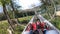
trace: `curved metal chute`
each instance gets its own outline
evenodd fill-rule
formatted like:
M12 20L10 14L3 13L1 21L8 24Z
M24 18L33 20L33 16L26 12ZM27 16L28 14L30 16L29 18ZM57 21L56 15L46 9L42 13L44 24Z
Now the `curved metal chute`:
M38 15L37 16L40 20L40 21L45 23L49 25L53 30L55 30L60 34L60 31L52 24L47 20L44 18L42 17L44 16ZM33 23L34 15L33 17L27 25L23 31L22 34L24 33L27 27L30 23Z

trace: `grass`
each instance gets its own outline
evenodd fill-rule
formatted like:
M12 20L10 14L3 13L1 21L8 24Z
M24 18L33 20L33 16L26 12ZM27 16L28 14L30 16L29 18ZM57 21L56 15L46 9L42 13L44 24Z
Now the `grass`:
M8 34L7 29L9 26L8 22L7 24L6 21L1 21L5 23L0 23L0 34Z
M5 21L0 21L0 34L8 34L7 28L8 30L9 25L7 20L3 20ZM15 31L14 29L15 34L21 34L22 30L23 32L24 27L20 26L15 27ZM28 16L26 17L18 18L20 22L23 22L24 20L28 20L32 18L32 16Z

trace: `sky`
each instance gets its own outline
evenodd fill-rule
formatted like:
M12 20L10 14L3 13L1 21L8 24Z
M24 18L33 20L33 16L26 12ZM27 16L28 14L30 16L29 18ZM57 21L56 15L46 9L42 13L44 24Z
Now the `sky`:
M31 6L34 5L36 8L36 6L40 6L41 5L41 1L37 0L19 0L19 5L23 6L22 7L22 9L25 9L23 10L28 9L35 8Z
M19 9L26 10L24 9L29 9L33 8L37 6L40 6L42 4L41 1L37 0L15 0L14 3L15 1L17 5L21 6L21 8ZM0 12L4 11L2 10L2 6L0 6ZM32 6L33 4L34 6L34 7Z
M0 13L3 12L3 9L1 5L0 6Z

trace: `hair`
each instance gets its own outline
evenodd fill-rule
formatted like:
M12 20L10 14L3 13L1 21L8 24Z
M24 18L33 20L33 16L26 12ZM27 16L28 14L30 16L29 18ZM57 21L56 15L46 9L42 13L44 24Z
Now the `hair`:
M40 19L35 19L38 21L39 20L40 22Z

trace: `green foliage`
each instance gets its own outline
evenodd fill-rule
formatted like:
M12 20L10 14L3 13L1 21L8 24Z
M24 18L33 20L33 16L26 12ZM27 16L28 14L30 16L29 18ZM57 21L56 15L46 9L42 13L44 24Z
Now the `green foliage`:
M9 24L6 22L8 21L0 21L0 34L8 34L7 28L8 30ZM21 34L22 30L23 32L24 27L20 26L16 26L14 31L15 33L16 34Z
M15 15L14 15L16 18L20 18L28 16L34 15L34 12L28 12L26 16L26 13L20 13L17 11L15 11ZM4 14L2 12L0 15L0 20L6 20L6 18ZM12 11L8 11L8 14L11 19L15 18L13 17L13 12Z
M60 4L60 0L54 0L54 1L56 5Z
M11 0L0 0L1 3L4 4L6 3L10 3Z
M51 18L47 15L42 16L47 19L47 20Z
M3 29L0 29L0 34L7 34L9 33L5 30Z
M6 20L6 18L4 14L0 14L0 22L2 20Z
M29 22L32 17L33 16L28 16L26 17L18 18L18 20L20 23L24 23ZM2 23L8 23L6 20L4 21L2 21ZM1 20L0 22L1 23Z
M19 18L19 22L24 24L25 22L25 24L29 22L32 17L33 16L26 16L28 17Z
M19 26L17 26L14 31L15 31L15 34L21 34L24 28L25 27Z
M8 34L7 30L9 26L8 22L6 20L4 21L0 21L0 34ZM32 16L26 16L28 17L18 18L20 23L24 23L22 22L26 23L27 22L28 24L27 20L28 22L30 18L31 20ZM16 34L21 34L22 30L23 32L24 27L22 26L17 26L14 31L15 33Z
M51 20L52 24L55 25L60 31L60 17L56 17L55 19Z
M60 17L55 17L55 19L53 19L52 18L51 23L55 26L60 30ZM44 15L44 19L45 17L48 21L50 18L48 15Z
M52 18L51 23L60 30L60 17L55 17L55 19L53 19ZM50 18L48 15L44 15L44 19L45 17L48 21Z
M0 21L0 34L8 34L7 29L9 25L9 24L4 21L4 22L1 23Z
M9 16L12 20L13 18L13 12L12 11L8 11Z

